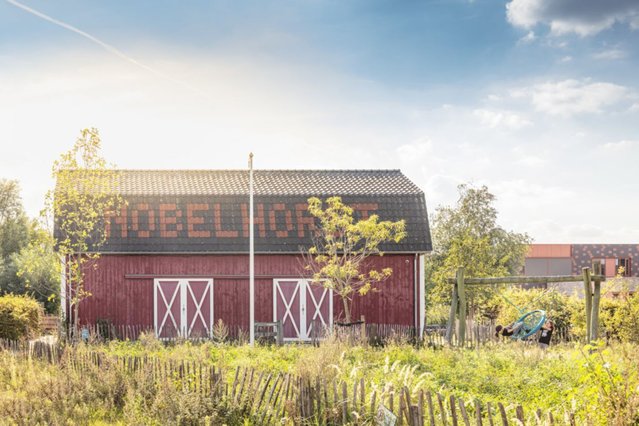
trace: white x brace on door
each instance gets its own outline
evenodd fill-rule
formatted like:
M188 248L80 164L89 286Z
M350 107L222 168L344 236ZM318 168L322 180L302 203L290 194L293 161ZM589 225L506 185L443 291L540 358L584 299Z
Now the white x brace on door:
M179 337L189 338L210 337L212 333L213 321L213 279L180 279L168 278L168 279L154 279L154 323L155 333L158 338L169 339Z
M285 340L289 341L296 340L310 340L314 331L320 332L323 330L313 330L313 327L318 327L323 329L332 327L333 322L333 294L332 290L304 279L275 279L273 283L273 305L274 321L281 321Z

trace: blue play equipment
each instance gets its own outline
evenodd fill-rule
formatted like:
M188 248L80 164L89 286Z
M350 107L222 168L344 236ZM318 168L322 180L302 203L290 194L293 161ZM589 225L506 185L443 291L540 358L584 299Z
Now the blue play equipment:
M518 331L510 337L514 339L522 340L527 338L539 331L546 321L547 316L545 311L539 309L526 312L526 307L521 308L506 297L504 293L499 293L504 300L518 310L521 316L513 325L520 323L524 324ZM546 292L542 292L538 297L531 301L529 305L536 303L541 298L545 295Z
M518 319L516 323L523 323L523 325L518 332L511 336L512 339L525 339L529 337L539 331L546 321L546 312L543 310L534 310L529 312L525 313Z

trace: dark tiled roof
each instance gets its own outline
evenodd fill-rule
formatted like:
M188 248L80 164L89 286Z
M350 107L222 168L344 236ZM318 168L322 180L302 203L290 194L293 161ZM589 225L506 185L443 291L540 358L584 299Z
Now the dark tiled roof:
M117 170L118 190L127 203L119 214L108 221L108 240L99 251L126 253L248 253L248 172L243 170ZM256 170L255 175L255 248L257 253L299 253L301 247L310 247L315 220L308 212L306 204L309 197L316 196L325 199L330 196L342 196L344 203L354 207L355 218L365 218L375 213L382 220L405 220L407 237L398 244L388 244L383 247L383 251L413 253L431 251L431 241L424 193L398 170Z
M254 170L255 195L313 195L320 196L337 194L346 195L362 195L371 194L382 195L419 194L423 192L398 170ZM166 195L248 195L248 170L118 170L118 186L121 194L141 196Z

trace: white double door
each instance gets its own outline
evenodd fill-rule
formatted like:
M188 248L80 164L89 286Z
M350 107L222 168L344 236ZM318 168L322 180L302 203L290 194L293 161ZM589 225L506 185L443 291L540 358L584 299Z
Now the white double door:
M158 338L169 339L178 337L189 338L203 338L212 336L213 318L213 279L183 279L167 278L167 279L154 279L154 319L155 333Z
M309 340L314 336L321 337L321 333L333 325L333 292L319 284L313 284L310 280L300 279L275 279L273 283L273 303L274 321L282 321L283 339L288 341L299 340Z

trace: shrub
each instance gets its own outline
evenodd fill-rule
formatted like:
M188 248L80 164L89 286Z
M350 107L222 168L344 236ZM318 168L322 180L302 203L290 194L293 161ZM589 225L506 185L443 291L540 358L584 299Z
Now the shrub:
M442 325L447 323L449 315L450 309L450 304L444 304L441 303L437 304L431 304L427 306L426 311L426 323L429 325Z
M607 336L617 338L623 342L639 343L639 295L636 293L632 295L624 294L621 299L615 300L615 309L607 319L606 323L602 324L609 332Z
M0 296L0 338L13 340L17 340L31 337L39 331L41 318L43 311L42 307L36 300L25 295L10 295Z
M545 290L533 289L526 290L518 288L508 288L510 289L501 290L507 298L519 307L527 311L541 309L546 311L549 319L552 319L556 326L561 329L568 327L573 325L573 314L580 310L584 310L583 300L577 300L576 298L567 296L554 289ZM502 304L496 321L500 324L510 324L522 315L516 309L502 298Z

